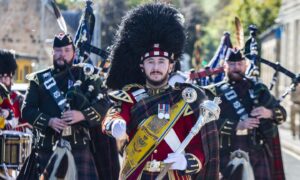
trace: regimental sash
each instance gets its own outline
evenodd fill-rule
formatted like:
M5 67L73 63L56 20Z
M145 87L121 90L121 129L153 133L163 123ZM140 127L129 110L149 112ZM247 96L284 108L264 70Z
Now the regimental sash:
M231 84L225 83L224 85L223 83L219 89L223 93L225 98L233 107L236 111L241 120L246 120L244 119L248 118L248 114L240 101L239 101L237 93L234 90L230 85Z
M239 101L237 93L234 90L230 85L229 83L224 83L226 84L221 84L219 90L223 93L226 100L232 105L240 119L240 121L243 121L248 118L248 114L242 103ZM248 133L247 129L243 130L239 130L237 131L237 135L244 135L248 134Z
M63 97L59 89L55 80L52 76L50 70L49 70L45 72L40 77L46 90L50 93L51 96L58 106L61 111L63 112L65 108L66 104L66 100L64 96Z
M127 179L142 162L151 154L164 138L175 124L177 121L183 114L189 106L184 100L180 100L180 101L172 106L171 111L170 120L164 119L159 119L156 114L151 116L142 122L142 123L138 128L136 133L128 145L125 150L125 158L121 172L121 179Z

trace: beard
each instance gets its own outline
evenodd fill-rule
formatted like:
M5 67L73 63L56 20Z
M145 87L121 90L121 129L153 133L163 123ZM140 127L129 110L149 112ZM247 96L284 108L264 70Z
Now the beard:
M151 78L146 75L144 76L146 76L146 80L150 85L155 86L160 86L164 84L164 82L165 84L167 80L168 82L168 74L166 74L161 80L157 81L152 80ZM152 72L149 74L153 73L155 72ZM156 72L159 73L161 72Z
M244 79L244 75L240 72L231 72L229 73L228 74L228 78L231 80L236 81L240 81Z
M54 60L53 61L54 68L60 71L64 71L67 67L71 67L73 65L68 63L67 62L65 59L56 59ZM65 63L63 64L58 64L57 60L58 61L62 61Z

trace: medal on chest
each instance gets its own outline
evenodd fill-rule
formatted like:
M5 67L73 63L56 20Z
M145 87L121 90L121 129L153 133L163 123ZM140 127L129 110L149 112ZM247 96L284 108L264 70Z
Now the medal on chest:
M159 104L158 107L158 118L161 119L169 119L170 117L170 108L169 106L171 105L167 104Z

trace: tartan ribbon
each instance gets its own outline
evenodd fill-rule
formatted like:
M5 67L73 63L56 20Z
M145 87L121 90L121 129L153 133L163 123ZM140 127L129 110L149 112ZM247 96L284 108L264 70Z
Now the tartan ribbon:
M154 114L157 114L157 105L160 104L170 104L170 107L179 102L182 98L182 91L187 87L191 87L195 89L197 93L197 98L195 102L191 103L189 103L190 108L193 110L193 114L194 114L196 118L198 118L199 112L199 106L200 104L206 96L205 96L204 92L197 87L193 85L184 83L176 83L175 88L170 88L163 92L162 93L144 98L135 104L131 111L131 114L132 120L128 126L127 131L128 134L138 126L142 121L148 117L149 117Z

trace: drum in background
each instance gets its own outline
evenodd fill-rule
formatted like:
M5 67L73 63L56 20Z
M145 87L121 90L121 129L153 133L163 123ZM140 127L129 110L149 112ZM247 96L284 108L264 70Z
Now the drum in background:
M1 131L0 134L0 146L1 144L0 151L0 167L6 166L8 168L17 169L21 167L25 161L26 159L30 154L31 153L32 135L28 133L26 133L15 131Z

